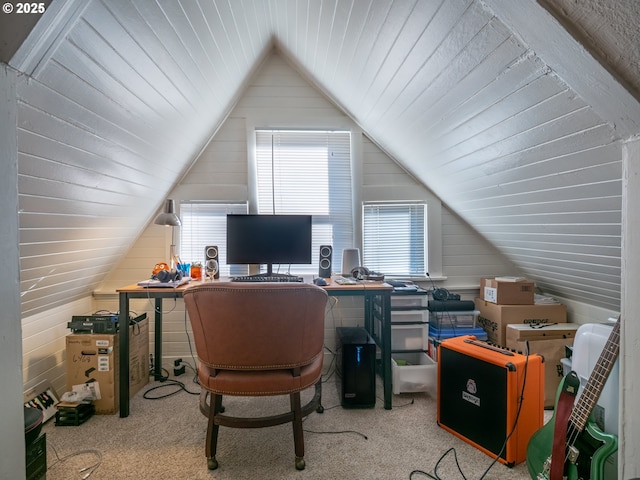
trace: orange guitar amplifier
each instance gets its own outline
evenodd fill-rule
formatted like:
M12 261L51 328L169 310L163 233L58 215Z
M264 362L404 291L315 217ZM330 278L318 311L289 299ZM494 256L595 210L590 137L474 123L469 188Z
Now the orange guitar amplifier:
M477 340L475 336L460 336L445 340L440 344L438 354L437 421L439 426L479 449L498 461L511 467L525 460L527 446L532 434L542 427L544 420L544 397L545 391L543 358L536 354L527 356Z

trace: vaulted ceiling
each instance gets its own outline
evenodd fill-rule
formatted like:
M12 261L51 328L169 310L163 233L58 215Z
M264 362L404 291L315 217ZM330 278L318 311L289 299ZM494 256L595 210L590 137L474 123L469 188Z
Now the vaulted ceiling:
M89 294L139 234L241 97L248 80L271 51L276 48L313 84L345 111L374 141L550 293L617 311L620 300L622 157L623 141L640 133L640 91L637 50L624 47L638 41L638 1L614 2L628 11L605 10L607 22L593 20L601 2L545 2L545 7L532 0L240 0L54 0L9 64L18 72L18 136L21 254L23 313L31 313Z

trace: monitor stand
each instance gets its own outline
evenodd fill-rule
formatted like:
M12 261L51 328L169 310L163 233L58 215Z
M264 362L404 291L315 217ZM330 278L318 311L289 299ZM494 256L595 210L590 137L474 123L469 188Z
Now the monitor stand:
M285 273L273 273L273 264L269 263L267 263L267 271L262 273L255 273L250 276L255 277L286 277L290 276Z
M283 273L273 273L273 265L271 264L267 264L267 272L255 274L250 276L257 277L282 277L280 278L290 277L294 275Z

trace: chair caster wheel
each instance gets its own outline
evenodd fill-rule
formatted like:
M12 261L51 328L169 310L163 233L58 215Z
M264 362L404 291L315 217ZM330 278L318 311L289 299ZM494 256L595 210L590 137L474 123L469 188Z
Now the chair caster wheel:
M295 462L295 466L297 470L304 470L306 465L305 466L305 462L304 458L296 458Z
M318 405L317 409L316 407L316 412L320 414L324 412L324 407L322 405Z
M214 457L207 459L207 465L209 470L214 470L218 468L218 462Z

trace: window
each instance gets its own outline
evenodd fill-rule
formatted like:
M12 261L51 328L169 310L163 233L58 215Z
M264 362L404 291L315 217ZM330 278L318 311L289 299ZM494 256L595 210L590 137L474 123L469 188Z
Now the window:
M428 271L426 259L426 211L424 203L369 203L363 205L363 265L370 269L391 276L423 276Z
M352 193L350 143L350 131L294 130L266 130L258 129L256 133L257 199L257 214L312 214L313 220L312 265L295 265L292 270L296 274L317 273L320 245L332 245L335 259L344 249L353 247Z
M247 214L247 203L222 203L190 202L182 201L180 205L180 216L182 223L180 230L180 256L183 261L202 261L204 266L205 246L214 245L218 247L218 259L221 275L227 276L245 275L248 271L248 267L240 265L234 265L230 266L226 264L226 214Z

